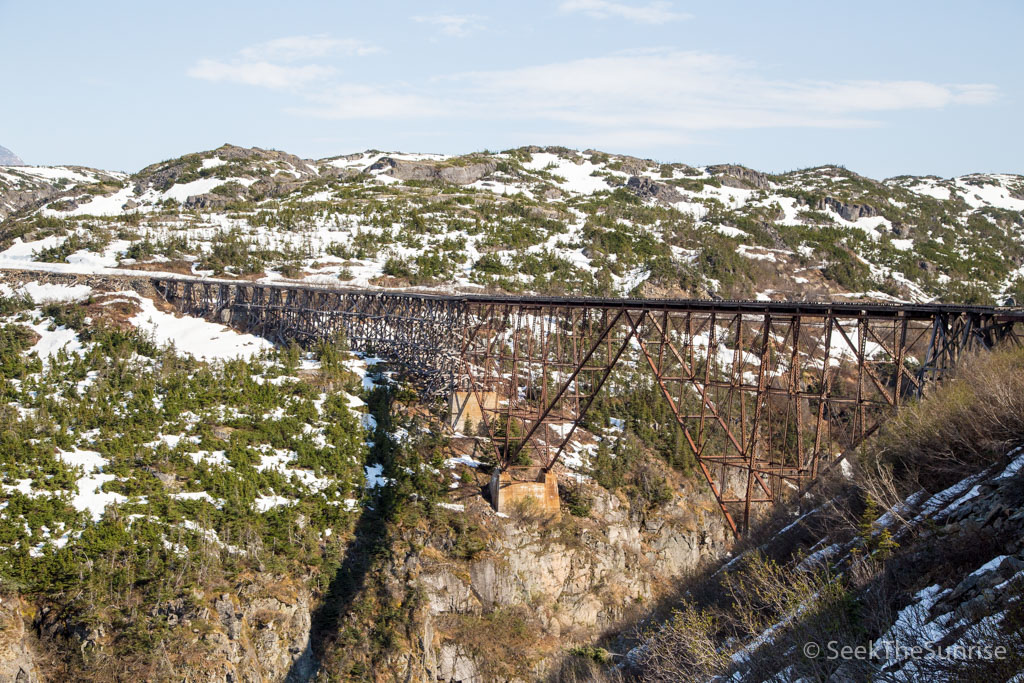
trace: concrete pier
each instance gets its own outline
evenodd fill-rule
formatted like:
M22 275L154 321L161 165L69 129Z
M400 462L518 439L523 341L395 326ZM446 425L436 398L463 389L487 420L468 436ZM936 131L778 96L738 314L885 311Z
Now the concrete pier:
M490 483L490 493L492 505L496 511L507 514L528 499L533 499L538 513L552 518L556 520L560 519L560 501L557 476L554 472L546 472L536 467L537 474L532 473L522 478L520 474L515 478L507 471L494 470Z
M483 411L475 393L471 392L452 392L449 401L449 423L455 431L464 433L467 421L471 422L474 435L483 428ZM494 411L498 406L498 398L496 392L479 392L483 403L483 408Z

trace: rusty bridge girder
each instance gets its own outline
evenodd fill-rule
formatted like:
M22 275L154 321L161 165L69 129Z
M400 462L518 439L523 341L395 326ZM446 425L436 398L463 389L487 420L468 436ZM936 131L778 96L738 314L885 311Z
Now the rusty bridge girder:
M427 395L446 392L453 383L458 361L454 351L464 311L462 303L450 298L384 294L376 292L350 291L311 287L286 287L239 281L228 282L160 277L153 282L161 296L183 313L212 319L283 345L294 342L304 347L343 336L353 350L376 354L395 364Z
M430 396L456 390L474 396L497 460L506 470L520 466L551 470L562 458L588 409L621 362L648 368L677 421L701 473L735 533L749 525L753 508L803 488L871 433L909 397L920 395L927 383L940 380L968 354L1003 344L1021 345L1024 309L974 306L606 299L386 293L298 286L156 278L156 290L185 313L213 318L278 342L308 344L343 332L353 350L375 353L393 363Z

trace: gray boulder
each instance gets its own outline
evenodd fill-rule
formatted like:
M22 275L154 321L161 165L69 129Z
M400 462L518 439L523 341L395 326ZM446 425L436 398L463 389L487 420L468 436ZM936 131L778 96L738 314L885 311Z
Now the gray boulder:
M855 221L860 218L880 216L879 212L872 205L853 203L847 203L830 197L826 197L817 203L816 210L822 210L827 207L831 208L843 218L849 221Z
M627 183L627 188L640 197L644 199L656 199L663 202L670 203L681 201L684 199L683 195L675 188L665 184L659 183L648 177L632 176Z

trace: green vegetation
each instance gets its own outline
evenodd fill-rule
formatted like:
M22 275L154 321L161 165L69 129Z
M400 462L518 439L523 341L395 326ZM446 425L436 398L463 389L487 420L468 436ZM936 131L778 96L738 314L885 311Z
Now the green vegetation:
M931 492L939 491L980 468L996 462L1014 447L1024 445L1024 350L1014 350L980 355L970 359L958 371L956 379L938 388L929 399L905 408L896 418L886 423L873 450L867 456L870 467L881 477L871 490L878 502L888 504L892 501L882 490L882 480L904 482L900 494L907 495L922 486Z
M69 233L66 239L62 241L59 245L41 250L35 253L35 259L42 262L61 263L65 262L67 257L80 250L85 250L100 253L108 246L112 238L109 232L102 228L93 228L84 234L77 231Z
M75 330L86 351L78 354L59 353L44 362L27 352L35 340L34 332L8 318L0 323L0 472L0 585L61 604L68 617L78 623L107 623L121 634L116 649L140 655L151 651L170 631L133 628L140 605L154 606L191 591L193 586L229 582L249 571L301 573L323 562L325 531L336 530L326 547L342 542L354 519L350 504L363 498L364 433L343 394L318 395L310 385L282 374L286 362L275 356L210 365L179 356L132 332L86 320L78 305L55 305L44 309L43 317ZM92 473L68 464L69 455L83 450L102 461L102 490L122 497L96 522L72 505L81 477ZM322 350L328 372L347 384L339 360ZM27 302L4 298L0 307L7 317L25 308ZM260 499L285 501L259 514ZM267 459L283 457L286 464L266 467Z
M99 251L109 245L106 228L131 241L124 256L137 260L166 258L221 275L246 276L274 269L291 278L330 264L328 259L375 261L370 270L423 287L459 282L512 292L573 293L592 295L657 294L751 298L768 290L791 297L802 292L793 267L817 270L836 290L987 304L1014 295L1019 264L1024 262L1024 220L1019 212L992 207L972 208L962 197L963 186L933 178L925 181L955 192L946 200L909 191L920 180L906 177L877 182L833 165L767 177L775 186L770 190L753 189L738 202L719 176L700 176L700 171L674 164L647 165L646 173L682 194L689 207L684 211L640 199L624 185L623 173L638 172L635 162L601 153L588 153L609 189L585 195L564 190L565 178L525 166L533 157L526 147L494 157L482 152L437 162L442 166L461 166L492 159L497 165L490 190L431 182L377 183L365 172L295 176L289 163L259 150L244 153L236 148L221 150L228 163L203 168L202 160L213 154L193 154L146 168L130 180L152 184L156 191L207 177L225 180L211 191L229 204L211 212L230 219L230 223L168 201L116 217L46 217L34 212L9 219L0 232L0 247L14 240L68 234L66 243L40 252L42 260L61 261L78 248ZM893 234L867 233L835 218L836 202L869 207L892 225ZM744 250L740 246L772 248L779 265ZM75 189L84 193L108 192L118 183L95 183ZM547 152L578 159L573 151L548 147ZM981 186L994 181L978 176L965 181ZM249 187L235 179L260 179ZM347 265L340 274L350 276L356 269ZM673 177L681 167L692 177Z

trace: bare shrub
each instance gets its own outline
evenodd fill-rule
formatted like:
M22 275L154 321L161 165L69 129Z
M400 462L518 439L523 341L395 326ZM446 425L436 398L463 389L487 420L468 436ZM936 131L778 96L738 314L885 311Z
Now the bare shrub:
M605 652L602 650L583 647L571 650L558 664L546 678L549 683L620 683L624 680L622 674L614 665L600 657L595 658L591 652Z
M544 512L542 508L539 500L532 496L527 496L512 502L507 509L507 515L519 525L526 525L535 526L540 525L546 522L550 519L550 515Z
M880 502L890 504L919 488L934 492L950 485L981 468L995 463L1014 447L1024 443L1024 348L978 355L965 361L952 380L938 387L921 401L903 408L899 415L885 425L874 446L861 461L865 488Z
M784 670L815 680L823 680L833 673L834 663L802 656L804 643L813 642L823 645L831 641L846 643L854 641L859 629L850 591L844 579L829 571L802 571L789 566L783 566L755 554L745 561L741 570L728 577L727 582L733 601L732 609L746 642L754 644L746 669L747 678L754 680L768 679Z
M744 680L768 680L781 671L788 671L794 678L807 677L811 680L824 680L836 670L837 663L802 656L803 644L812 641L822 645L834 640L842 644L857 644L861 631L852 595L844 580L828 571L803 571L781 565L757 553L750 553L742 562L741 566L724 577L723 582L727 603L703 609L686 603L647 640L639 664L642 679L649 681L707 680L725 674L734 668L744 671Z
M527 679L531 677L537 657L537 646L542 634L540 625L526 606L497 607L484 615L464 614L448 614L439 620L439 625L451 641L455 642L471 657L487 680Z
M716 638L721 628L720 620L709 611L702 610L688 604L681 609L674 611L671 619L662 625L645 644L639 663L644 681L671 681L706 680L723 673L729 668L730 660L727 653L720 649Z

